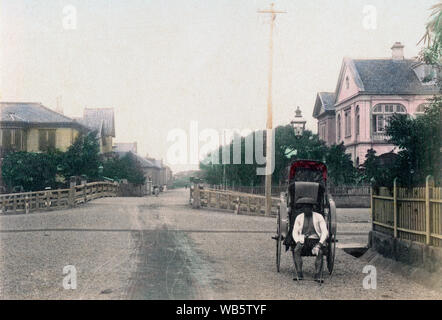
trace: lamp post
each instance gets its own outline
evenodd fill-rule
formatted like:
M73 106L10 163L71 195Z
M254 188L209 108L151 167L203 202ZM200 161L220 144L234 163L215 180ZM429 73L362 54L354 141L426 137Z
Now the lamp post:
M302 115L302 113L299 106L298 106L295 112L295 119L290 122L294 129L295 136L298 137L302 136L305 129L306 121Z
M296 138L300 138L302 136L305 129L306 120L302 117L302 114L300 109L298 105L296 112L295 110L295 119L290 122L294 130L294 135L295 133ZM290 159L298 154L298 150L296 149L287 148L285 151L285 156L289 159Z
M101 179L103 179L103 169L104 169L103 165L100 164L99 168L98 166L98 172Z

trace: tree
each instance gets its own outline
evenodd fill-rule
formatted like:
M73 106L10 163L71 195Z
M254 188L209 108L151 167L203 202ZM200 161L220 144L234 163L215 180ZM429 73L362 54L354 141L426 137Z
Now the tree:
M431 7L432 12L430 15L430 19L426 26L426 31L419 43L423 43L427 45L420 53L421 60L428 64L432 65L437 73L437 83L442 90L440 72L441 74L442 47L442 2Z
M146 179L143 171L136 159L131 153L128 153L121 158L111 159L103 163L103 175L106 177L117 180L126 179L131 183L138 185L144 184Z
M424 182L427 175L433 175L433 177L438 177L441 171L440 134L442 102L442 97L435 97L432 104L426 108L424 115L414 119L406 115L398 114L394 115L386 129L386 133L390 136L389 141L400 148L398 155L400 160L398 173L398 177L403 184L420 184Z
M370 182L377 177L378 177L378 169L379 165L378 163L378 159L376 155L376 151L372 148L370 148L367 152L365 156L365 161L363 164L364 171L364 175L363 180L367 182Z
M252 141L252 152L255 156L255 143L256 131L245 137L235 137L240 140L241 148L241 164L233 164L233 142L226 146L222 146L212 152L214 155L218 155L219 163L213 163L212 158L212 154L207 155L205 159L200 162L200 168L203 173L203 177L206 182L210 184L217 184L221 185L225 182L232 187L232 185L251 186L260 185L263 181L263 176L256 175L256 169L259 167L254 156L251 164L245 163L246 153L246 140ZM223 164L222 162L223 151L229 151L230 155L230 164Z
M272 184L276 185L284 183L287 177L287 169L291 162L298 159L307 159L321 161L325 161L327 165L331 168L329 175L334 183L352 183L354 180L355 170L349 155L345 154L345 148L341 145L328 148L323 141L321 141L317 135L306 129L300 137L296 137L292 126L287 125L285 126L278 126L275 130L275 167L272 176ZM204 173L204 179L210 184L223 184L225 178L227 185L246 186L259 186L264 184L264 176L256 175L256 169L261 166L256 163L255 156L252 164L245 164L245 140L256 137L256 132L246 137L241 137L241 164L212 164L210 157L208 157L200 163L200 168ZM232 142L227 146L220 147L217 151L221 159L222 152L223 148L229 148L232 152ZM255 155L255 145L253 142L253 154ZM230 163L233 159L231 154ZM263 142L265 146L265 139Z
M380 186L391 187L393 184L394 177L398 177L398 173L400 170L401 166L400 156L399 158L399 163L394 153L386 154L379 156L376 155L376 151L372 148L367 151L367 152L363 166L363 170L362 181L372 183L376 186ZM387 160L385 156L389 156Z
M2 165L2 177L5 183L10 190L17 186L23 187L24 191L33 191L44 190L44 188L49 187L54 188L56 185L57 163L58 160L56 155L43 153L19 152L14 152L8 154L4 159Z
M331 182L336 185L345 183L349 184L354 182L356 173L356 170L353 165L350 154L345 153L345 148L342 142L341 144L335 145L330 146L326 154L325 162L327 166L328 170L328 175Z
M99 169L100 164L99 147L99 143L96 136L97 136L96 131L83 135L79 135L75 141L62 156L61 165L63 174L67 179L71 176L75 176L86 175L90 179L94 180L99 178Z

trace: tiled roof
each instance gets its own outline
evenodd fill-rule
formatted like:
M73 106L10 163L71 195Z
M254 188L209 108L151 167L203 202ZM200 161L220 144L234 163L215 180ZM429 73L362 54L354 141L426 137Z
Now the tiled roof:
M135 153L137 152L137 142L132 142L134 143L115 143L114 146L114 151L119 152L127 152L131 151Z
M84 108L83 119L79 119L79 121L90 129L98 131L100 135L102 131L105 136L110 136L115 137L114 111L113 108Z
M121 151L116 151L115 153L117 154L119 158L121 158L128 154L129 154L137 160L135 161L138 161L142 167L155 168L161 169L161 165L158 165L157 160L154 160L152 161L149 159L144 158L136 154L131 151L127 152Z
M313 113L313 117L317 117L326 113L334 113L335 93L333 92L318 92L315 103Z
M333 110L334 110L335 97L335 93L333 92L318 92L319 96L322 102L322 105L326 111Z
M1 121L6 122L19 122L26 123L49 124L77 124L73 119L63 115L44 106L40 103L14 102L0 102L0 117Z
M413 70L413 65L416 64L416 60L410 59L399 60L387 59L353 59L354 66L362 82L364 90L364 93L373 94L434 94L438 93L438 88L434 85L426 84L421 82Z

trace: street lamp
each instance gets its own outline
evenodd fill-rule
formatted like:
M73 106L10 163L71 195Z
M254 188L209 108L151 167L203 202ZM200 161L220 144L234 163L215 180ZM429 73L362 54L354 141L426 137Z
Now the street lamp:
M103 165L100 164L99 168L98 166L98 171L100 178L103 178L103 169L104 169Z
M303 117L299 106L298 106L295 112L295 119L290 122L294 129L294 134L295 132L296 137L298 137L302 136L305 129L306 121Z

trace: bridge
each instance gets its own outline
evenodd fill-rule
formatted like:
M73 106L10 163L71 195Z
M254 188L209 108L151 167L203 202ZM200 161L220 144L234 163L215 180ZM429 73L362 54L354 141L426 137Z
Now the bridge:
M73 208L25 214L6 214L0 216L0 299L330 299L392 299L409 298L412 291L414 298L440 298L440 294L391 272L386 268L377 265L377 290L364 289L362 283L365 276L363 269L367 262L345 252L342 248L365 245L371 225L367 209L339 209L338 214L338 236L340 248L337 253L333 278L325 277L325 285L319 286L310 280L299 283L293 282L293 267L290 253L284 254L280 274L275 271L275 242L271 239L276 227L274 217L243 215L201 208L193 209L189 204L189 190L170 190L157 197L123 198L117 197L95 199ZM63 285L66 275L62 272L66 266L73 266L76 271L76 289L66 289ZM304 267L307 280L313 275L313 259L306 258Z

